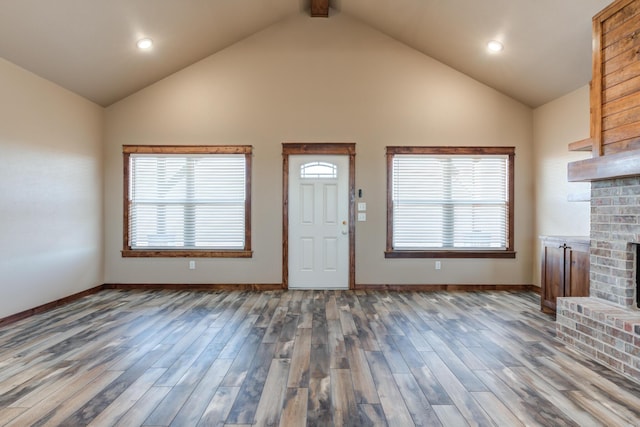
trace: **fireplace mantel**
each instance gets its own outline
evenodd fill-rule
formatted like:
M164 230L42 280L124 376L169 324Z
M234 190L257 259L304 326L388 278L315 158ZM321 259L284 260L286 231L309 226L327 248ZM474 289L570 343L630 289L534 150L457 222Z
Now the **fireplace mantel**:
M628 177L633 176L640 176L640 149L635 150L625 151L573 162L568 164L568 181L572 182L587 181L595 181Z

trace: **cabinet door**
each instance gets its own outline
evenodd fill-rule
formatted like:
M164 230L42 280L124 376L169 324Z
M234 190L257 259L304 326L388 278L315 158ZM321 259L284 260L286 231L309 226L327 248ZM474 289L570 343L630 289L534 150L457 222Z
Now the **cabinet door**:
M555 312L556 308L556 298L564 296L565 263L564 256L564 249L551 242L550 244L543 247L542 268L542 275L541 280L542 284L541 307L543 311L550 311Z
M565 288L564 292L566 296L577 297L582 297L589 296L589 284L590 258L588 250L586 251L576 248L566 249L566 265Z

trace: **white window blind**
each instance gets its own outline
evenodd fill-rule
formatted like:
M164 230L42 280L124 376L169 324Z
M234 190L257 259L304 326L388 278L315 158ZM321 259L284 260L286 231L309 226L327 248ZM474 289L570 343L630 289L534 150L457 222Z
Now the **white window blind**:
M395 154L392 159L392 231L392 245L394 250L451 250L504 249L508 247L509 194L508 187L508 155L441 155Z
M131 249L243 249L245 245L245 235L246 163L244 154L196 154L192 155L178 154L131 154L130 159L130 181L129 242Z

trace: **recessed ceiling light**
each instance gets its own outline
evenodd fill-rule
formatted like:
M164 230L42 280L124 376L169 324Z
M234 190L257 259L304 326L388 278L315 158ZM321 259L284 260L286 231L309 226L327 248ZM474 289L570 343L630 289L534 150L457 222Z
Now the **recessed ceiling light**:
M496 40L492 40L487 43L487 47L490 52L499 52L503 50L504 49L504 45L500 42Z
M151 39L147 38L143 38L137 41L137 46L138 48L143 50L147 50L151 48L153 44L153 42Z

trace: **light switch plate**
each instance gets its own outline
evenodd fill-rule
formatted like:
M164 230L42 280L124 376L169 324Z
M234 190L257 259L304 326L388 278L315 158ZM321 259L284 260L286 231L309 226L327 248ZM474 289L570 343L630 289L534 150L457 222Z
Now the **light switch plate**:
M366 211L366 202L358 202L358 211Z
M366 221L366 213L360 212L358 214L358 221Z

